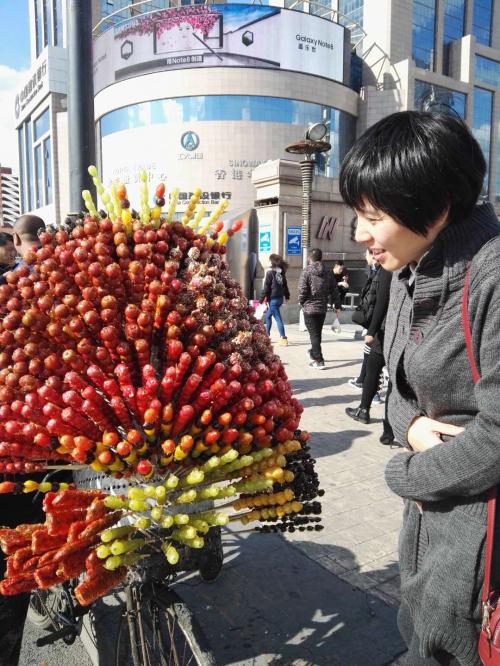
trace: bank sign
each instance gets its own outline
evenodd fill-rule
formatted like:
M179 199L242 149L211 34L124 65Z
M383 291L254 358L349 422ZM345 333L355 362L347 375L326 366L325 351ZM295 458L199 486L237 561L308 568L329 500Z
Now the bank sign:
M104 33L94 41L94 89L96 93L112 83L146 73L174 69L224 66L281 69L313 74L342 82L344 28L326 19L296 11L260 5L227 4L211 5L191 5L152 12L120 23Z

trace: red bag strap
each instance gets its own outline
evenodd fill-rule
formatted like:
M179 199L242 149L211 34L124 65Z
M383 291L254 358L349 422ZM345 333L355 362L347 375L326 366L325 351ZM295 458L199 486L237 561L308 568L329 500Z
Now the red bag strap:
M491 575L496 506L497 487L495 486L488 491L487 522L484 582L483 584L482 599L483 603L489 599ZM479 382L480 376L474 359L470 321L468 311L470 272L470 266L466 274L462 299L462 323L469 363L471 370L474 383Z

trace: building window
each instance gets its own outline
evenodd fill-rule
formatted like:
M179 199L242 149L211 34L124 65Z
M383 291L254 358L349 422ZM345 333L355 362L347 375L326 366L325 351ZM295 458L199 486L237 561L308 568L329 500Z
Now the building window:
M491 38L492 16L493 11L492 0L473 0L472 34L474 35L479 43L489 46L491 45Z
M364 0L339 0L338 5L338 10L341 15L339 18L339 24L348 27L351 31L351 43L356 44L363 38L363 32L361 28L363 25L363 20ZM352 25L352 22L356 23L359 27Z
M52 0L53 29L54 35L54 39L53 44L56 46L63 46L63 36L62 15L62 11L61 0Z
M20 203L20 207L21 213L26 212L28 208L26 198L27 191L25 185L26 181L24 148L25 144L24 135L24 124L18 130L18 144L19 166Z
M464 36L465 12L465 0L445 0L444 7L443 36L443 73L450 76L450 50L452 42L459 39Z
M36 56L39 56L43 49L43 15L42 0L34 0L35 25L36 41Z
M476 81L488 84L493 86L500 87L500 62L482 56L476 55L475 60L475 75Z
M332 151L325 159L319 173L332 177L337 176L340 162L352 143L355 131L355 118L334 108L306 102L282 98L238 95L230 96L215 95L177 98L145 102L118 109L103 116L100 121L100 132L103 139L110 134L135 128L195 121L235 121L281 123L300 126L301 130L310 123L323 122L327 124Z
M50 130L50 112L48 108L34 120L33 123L33 147L35 159L35 207L37 208L53 203L52 174L52 156Z
M436 7L436 0L413 0L413 7L412 49L412 56L415 62L416 66L423 69L432 70L434 63L435 35Z
M421 111L436 111L440 112L457 113L461 118L465 118L466 94L419 80L415 80L414 103L414 109Z
M52 173L51 139L49 136L43 142L44 180L44 195L46 204L49 204L53 202Z
M44 33L44 46L52 45L52 24L49 4L48 0L42 0L43 21Z
M35 119L34 124L34 141L37 142L42 136L44 134L48 132L50 128L50 124L49 109L47 108L42 114Z
M497 140L496 163L496 174L495 195L495 199L497 203L500 203L500 121L497 124Z
M26 181L28 192L27 200L29 210L33 209L34 205L34 198L33 193L34 189L32 185L34 173L33 164L33 152L32 135L31 120L28 119L25 124L25 129L26 141L25 145L26 155L26 163L27 167L26 174Z
M491 91L476 87L474 88L472 130L474 135L481 147L487 166L487 170L483 186L482 195L488 197L488 185L489 181L491 141L493 102L493 94Z

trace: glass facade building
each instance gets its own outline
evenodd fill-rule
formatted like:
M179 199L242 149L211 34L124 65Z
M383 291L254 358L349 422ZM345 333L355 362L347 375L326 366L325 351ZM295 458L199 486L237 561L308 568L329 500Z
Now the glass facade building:
M52 143L50 129L50 110L48 106L43 112L34 118L28 118L18 130L20 182L21 188L21 209L23 213L34 209L53 204L52 161Z
M449 74L449 64L450 46L452 42L460 38L464 35L465 23L465 0L445 0L444 5L443 32L443 74Z
M493 113L493 92L475 86L473 98L473 114L471 126L474 135L481 147L487 164L487 169L482 194L487 197L488 192L491 151L491 140Z
M493 0L473 0L472 34L476 37L477 42L489 46L491 45L492 15L493 17Z
M422 111L435 110L443 112L456 113L461 117L465 119L466 99L466 94L447 88L419 80L415 80L414 99L414 108Z
M355 136L355 118L334 108L312 103L283 98L256 96L230 95L215 95L211 96L196 96L149 101L120 108L101 117L99 130L101 139L113 133L135 128L176 123L195 121L231 121L281 123L289 125L298 125L301 129L311 123L325 122L329 130L329 140L332 145L332 150L328 160L318 160L318 174L332 177L337 176L341 160L345 151L344 146L349 147Z
M491 85L500 88L500 62L478 55L475 56L475 76L477 81Z
M434 66L435 37L436 29L436 0L413 0L412 35L412 56L417 67L429 70L433 70Z
M35 35L35 47L36 57L38 57L46 46L63 46L62 6L62 0L32 0L34 5Z

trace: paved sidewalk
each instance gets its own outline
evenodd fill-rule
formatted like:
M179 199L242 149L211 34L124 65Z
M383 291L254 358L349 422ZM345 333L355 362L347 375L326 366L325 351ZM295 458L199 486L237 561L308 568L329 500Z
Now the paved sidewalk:
M362 353L362 343L354 340L354 326L345 326L339 337L325 327L323 348L327 369L319 372L308 367L308 335L298 331L298 326L287 325L290 346L274 348L283 360L295 394L305 407L301 425L312 433L311 443L325 496L322 501L324 530L320 532L298 532L284 535L258 534L236 527L224 534L225 562L222 573L214 583L203 583L198 576L188 576L175 587L193 610L213 648L218 666L395 666L404 649L396 624L398 581L396 557L397 539L403 503L389 492L383 479L384 466L395 451L379 443L384 405L372 407L372 424L366 426L352 421L344 412L345 407L358 405L360 394L346 382L358 374ZM114 663L113 652L120 609L114 594L94 608L95 625L92 632L82 634L83 642L94 664L109 666ZM21 666L33 666L41 664L86 663L79 658L80 642L65 648L64 662L48 651L35 651L29 646L37 634L27 624Z
M379 444L385 405L372 405L370 425L364 425L353 420L345 414L345 407L359 405L360 392L346 382L359 374L363 343L354 339L355 326L344 326L340 335L336 335L325 325L323 349L326 370L321 371L308 368L307 350L310 346L307 332L300 333L297 326L287 326L289 347L275 347L284 363L296 396L305 408L301 424L312 434L311 443L322 485L326 492L323 503L325 529L320 534L314 533L305 545L299 535L286 535L288 539L314 560L342 579L391 603L398 603L397 541L402 512L402 501L389 490L384 480L384 466L396 449Z

